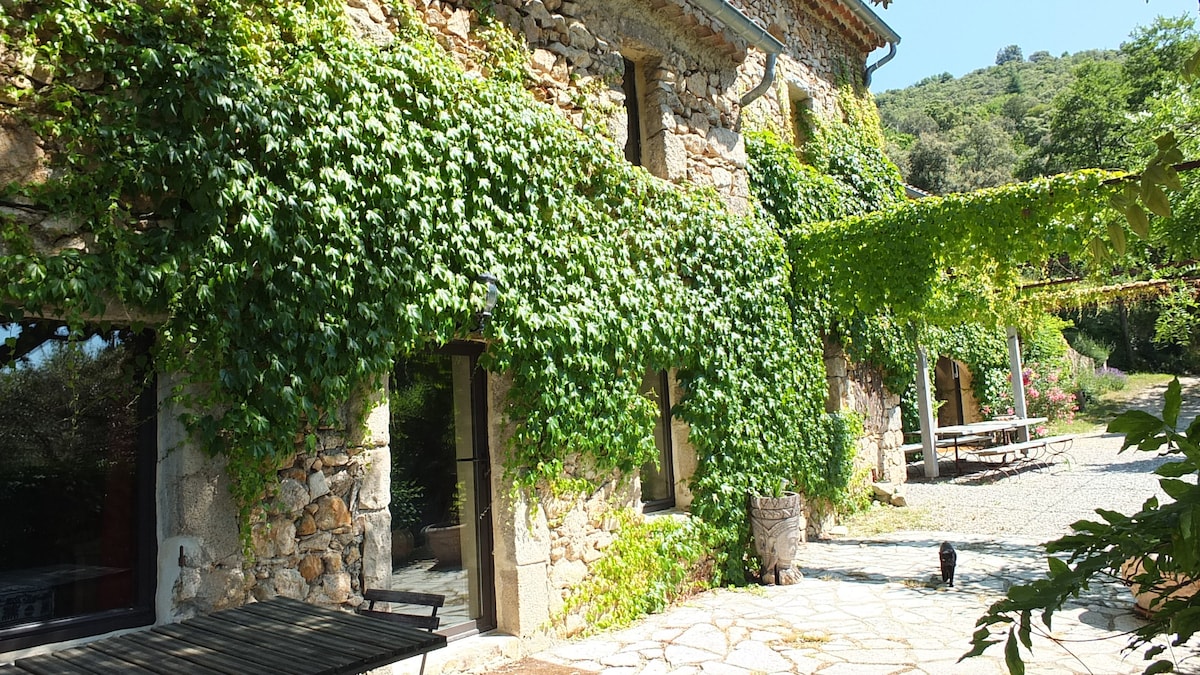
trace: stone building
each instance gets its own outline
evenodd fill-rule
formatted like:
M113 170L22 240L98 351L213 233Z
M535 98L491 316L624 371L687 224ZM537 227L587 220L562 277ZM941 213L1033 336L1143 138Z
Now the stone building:
M278 494L255 515L252 563L247 566L222 460L207 457L186 440L176 411L164 405L173 382L170 373L160 373L150 391L125 394L158 412L127 429L129 456L121 483L129 498L125 510L150 509L150 522L127 517L122 535L133 553L120 560L97 553L87 566L100 576L121 567L127 589L114 604L88 600L79 616L59 623L43 586L31 578L1 591L0 662L125 628L165 622L277 595L351 609L362 603L363 588L411 585L408 590L436 590L452 597L444 626L455 637L490 631L528 638L546 632L564 599L612 541L613 509L687 510L691 500L686 483L696 465L686 426L671 417L670 406L682 395L673 373L647 373L645 388L660 400L661 418L656 437L664 467L636 478L600 477L601 487L585 500L516 496L501 481L504 471L499 455L515 422L506 417L509 375L479 369L480 344L463 343L399 364L390 381L361 394L370 411L363 425L320 429L318 447L298 447L293 460L279 470ZM836 116L838 82L869 78L868 54L900 40L861 0L496 0L490 17L526 45L537 96L580 125L599 115L631 161L663 180L713 186L735 211L747 210L749 194L743 126L766 123L793 130L800 115ZM878 479L904 480L896 397L882 389L878 375L848 364L839 350L827 351L831 409L855 408L864 414L868 431L861 448ZM468 69L477 68L482 18L469 0L406 0L419 18ZM0 134L0 180L37 180L44 163L36 139L18 126L6 126ZM87 246L86 238L60 219L24 205L8 204L4 214L27 224L47 249ZM371 0L348 0L346 12L366 40L390 42L401 13ZM400 426L415 418L444 431L436 456L406 451ZM414 562L406 544L432 538L438 529L449 529L458 551ZM399 411L401 393L439 391L438 397ZM142 319L113 308L101 318L119 325ZM134 342L97 335L107 348L123 354ZM84 595L96 593L94 578L69 580ZM37 81L16 64L4 76ZM34 337L39 322L30 320L19 328ZM566 616L561 629L570 633L579 620ZM567 471L586 475L587 466L570 466ZM436 467L440 483L424 477ZM393 557L406 563L393 571Z

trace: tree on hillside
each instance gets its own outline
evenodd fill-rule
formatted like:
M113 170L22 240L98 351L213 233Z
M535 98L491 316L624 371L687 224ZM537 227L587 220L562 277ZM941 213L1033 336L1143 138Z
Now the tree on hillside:
M1125 108L1130 90L1119 63L1110 62L1093 62L1080 65L1075 71L1075 81L1054 99L1049 135L1042 143L1042 147L1018 170L1021 178L1053 174L1083 168L1116 168L1126 166L1130 145L1129 136L1131 122Z
M1009 45L998 51L995 61L996 65L1003 65L1012 62L1020 62L1024 60L1023 54L1021 48L1017 45Z
M959 162L959 176L954 191L965 191L997 186L1010 182L1012 177L1011 170L1017 159L1017 154L1012 145L1010 132L998 119L976 119L968 128L954 150Z
M932 132L921 134L910 149L906 157L907 173L907 181L913 186L934 194L944 194L951 191L957 180L952 146L937 134Z
M1125 56L1123 70L1129 82L1128 103L1131 109L1138 109L1151 97L1161 94L1169 87L1179 82L1186 60L1200 48L1200 38L1197 34L1195 20L1187 15L1173 18L1158 17L1149 27L1137 27L1131 34L1131 39L1120 46L1120 53Z

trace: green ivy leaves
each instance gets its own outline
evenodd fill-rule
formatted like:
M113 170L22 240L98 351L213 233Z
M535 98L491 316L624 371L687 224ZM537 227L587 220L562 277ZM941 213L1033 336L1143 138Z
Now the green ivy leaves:
M517 424L505 461L518 488L560 482L568 457L582 454L600 471L631 472L653 455L654 406L637 389L646 369L675 368L688 393L675 412L689 424L701 468L695 479L696 512L714 527L720 565L729 579L740 579L749 547L743 500L747 490L786 477L820 495L839 491L848 434L823 419L824 379L815 322L793 311L787 250L778 234L761 219L733 216L712 194L666 186L623 161L616 147L581 134L517 86L516 55L505 51L494 61L499 78L468 77L415 26L383 50L350 37L336 1L162 0L151 13L135 1L28 0L4 17L4 38L59 74L24 100L16 114L30 121L54 151L58 178L41 186L8 186L54 211L74 214L97 243L85 253L37 255L12 249L0 258L4 303L31 312L62 311L75 320L100 312L107 298L159 315L158 366L184 375L177 392L194 436L209 450L227 455L245 525L283 459L314 442L313 427L356 418L342 404L389 372L396 357L461 338L487 339L486 367L513 375L508 414ZM484 270L502 279L504 291L493 318L478 336L473 315L480 299L471 281ZM84 72L102 84L88 90L70 84Z

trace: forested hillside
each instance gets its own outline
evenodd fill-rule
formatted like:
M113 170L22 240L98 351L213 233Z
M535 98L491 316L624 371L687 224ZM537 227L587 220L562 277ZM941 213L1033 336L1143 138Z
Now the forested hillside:
M1109 168L1141 173L1156 152L1155 137L1178 139L1186 168L1200 158L1200 83L1184 78L1185 63L1200 47L1200 35L1193 17L1159 18L1152 25L1136 28L1118 50L1095 50L1055 56L1043 51L1025 56L1018 44L999 50L996 65L956 78L947 73L930 77L908 88L880 93L877 97L891 159L896 162L908 184L935 194L961 192L1084 168ZM1070 297L1072 285L1083 273L1070 259L1049 260L1042 269L1027 270L1030 285L1056 285L1067 295L1059 315L1075 323L1072 340L1079 350L1124 369L1200 372L1200 340L1192 327L1200 323L1200 303L1196 290L1198 250L1173 250L1170 241L1200 241L1200 171L1190 170L1173 179L1172 207L1164 204L1138 229L1151 242L1150 252L1134 255L1118 249L1105 273L1122 291L1097 305L1094 299ZM1167 266L1159 263L1168 258L1192 262Z
M1161 18L1153 25L1136 29L1119 50L1095 50L1057 56L1041 51L1025 56L1017 44L999 51L996 65L956 78L947 73L926 78L912 87L879 93L877 101L888 137L890 157L899 165L908 184L936 194L964 191L1085 167L1130 168L1139 165L1152 148L1137 145L1150 140L1129 132L1135 118L1145 116L1158 106L1160 98L1179 84L1183 63L1200 42L1192 17Z

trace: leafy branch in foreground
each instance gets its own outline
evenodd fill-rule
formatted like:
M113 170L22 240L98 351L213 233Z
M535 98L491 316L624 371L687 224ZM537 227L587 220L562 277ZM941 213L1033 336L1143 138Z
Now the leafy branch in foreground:
M1160 636L1171 637L1170 646L1184 645L1200 628L1200 601L1188 591L1200 574L1200 421L1195 418L1182 434L1178 429L1182 398L1180 384L1177 378L1168 385L1162 417L1134 409L1115 417L1107 431L1125 434L1122 451L1132 447L1148 452L1158 452L1173 457L1155 470L1168 501L1149 498L1138 513L1130 516L1103 509L1095 510L1104 522L1084 520L1072 524L1073 533L1047 544L1049 570L1046 578L1011 588L1005 598L993 604L979 620L972 641L973 648L962 659L980 655L992 645L1004 642L1006 664L1012 674L1025 673L1020 646L1032 650L1033 615L1036 610L1048 631L1053 615L1068 599L1079 596L1092 582L1118 580L1142 589L1153 597L1148 608L1148 623L1130 634L1129 651L1145 647L1146 674L1174 672L1176 663L1166 658L1156 660L1168 647L1150 643Z

